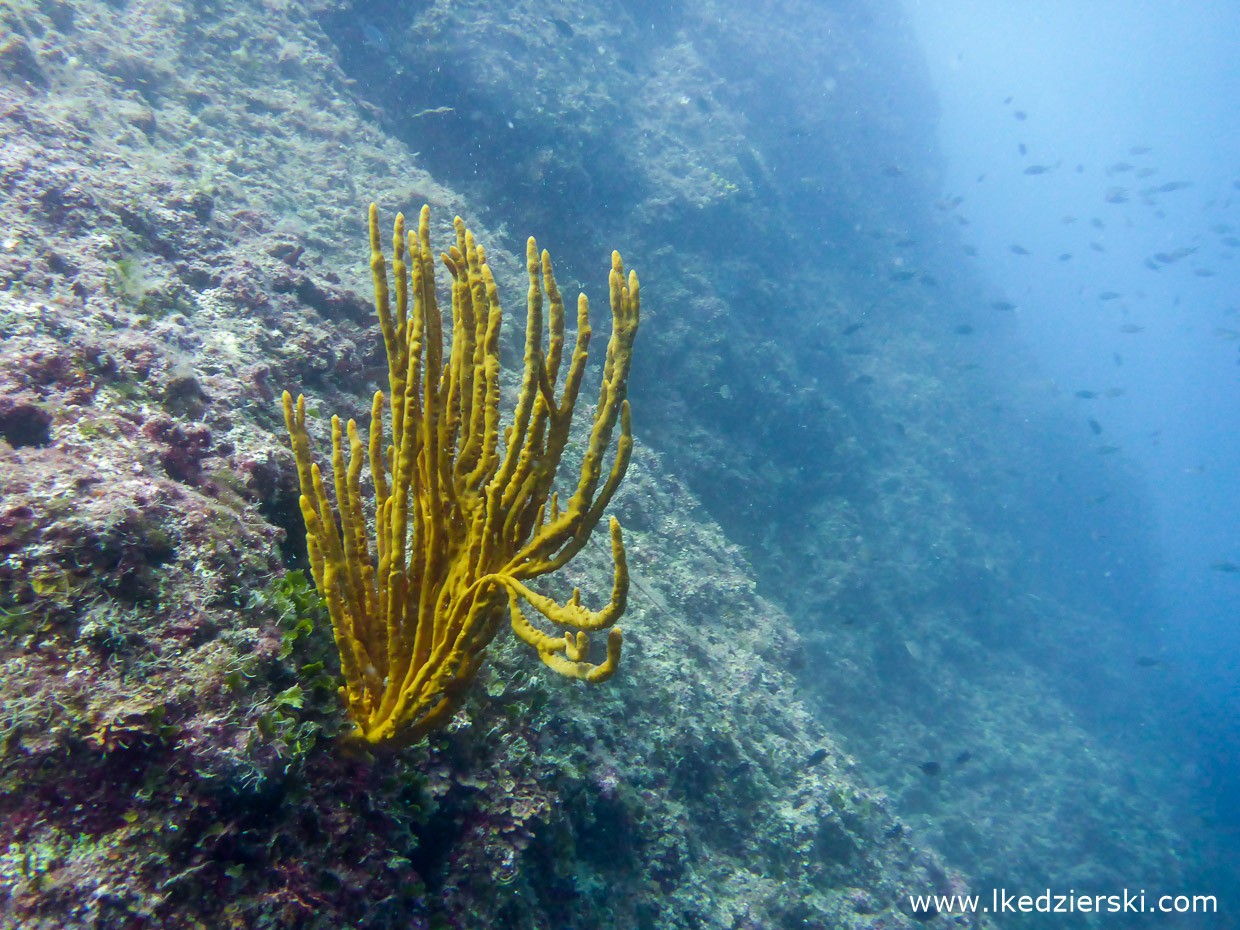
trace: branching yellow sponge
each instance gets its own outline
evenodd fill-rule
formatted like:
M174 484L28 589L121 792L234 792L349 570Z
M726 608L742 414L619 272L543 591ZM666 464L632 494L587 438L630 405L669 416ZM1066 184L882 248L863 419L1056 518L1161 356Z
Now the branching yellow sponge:
M341 692L357 728L350 738L368 743L410 743L447 722L466 694L506 613L518 635L557 673L595 683L610 678L620 658L622 635L614 625L625 609L629 582L620 525L610 519L614 577L611 601L599 612L582 607L578 591L563 605L530 589L525 582L565 566L584 546L625 475L633 447L626 387L640 307L638 279L613 251L610 281L612 324L598 403L574 492L562 509L552 486L569 436L591 335L587 298L579 296L576 338L561 386L565 312L548 253L527 240L528 291L523 378L512 421L501 433L499 340L502 316L495 283L484 254L458 216L455 245L441 259L451 276L452 331L446 359L429 236L429 207L422 207L417 234L405 232L403 215L395 219L391 290L373 203L369 223L376 307L387 351L390 393L374 395L368 450L352 421L332 420L335 509L311 450L303 399L282 395L285 418L298 468L309 559L317 588L327 601L345 682ZM374 549L359 487L363 458L368 457L375 491ZM587 632L609 629L605 661L591 665ZM566 632L553 636L529 622L523 602ZM621 425L614 458L605 480L603 467L617 420Z

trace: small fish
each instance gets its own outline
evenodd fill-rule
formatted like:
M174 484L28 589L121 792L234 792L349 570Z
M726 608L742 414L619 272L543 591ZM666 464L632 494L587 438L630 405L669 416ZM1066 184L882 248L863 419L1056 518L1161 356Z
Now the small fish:
M1113 387L1104 391L1104 397L1113 399L1120 397L1126 393L1124 388L1117 387Z
M1102 253L1106 251L1105 247L1099 242L1094 241L1090 243L1090 247L1093 251L1097 252Z
M1129 323L1131 324L1124 324L1119 328L1122 333L1133 334L1143 332L1146 327L1139 325Z
M1133 156L1137 156L1149 153L1152 149L1150 147L1142 145L1131 146L1129 150L1129 155Z
M1109 203L1118 204L1125 203L1129 200L1127 188L1113 187L1107 190L1104 196L1104 200Z
M1023 121L1027 119L1027 113L1021 110L1013 111L1013 116L1019 121Z
M806 759L805 763L806 767L812 767L817 765L822 762L827 758L828 752L824 747L816 750Z
M842 332L843 335L851 335L857 332L865 326L865 322L855 322L857 323L852 323L845 327Z
M998 311L1012 311L1017 309L1017 305L1008 301L995 301L990 304L992 308Z
M1126 162L1121 161L1110 166L1107 170L1108 175L1126 172L1132 170L1135 166Z
M1040 175L1054 170L1048 166L1038 164L1029 166L1024 169L1023 173L1027 175Z
M1160 265L1151 257L1145 259L1143 264L1147 268L1154 271L1160 270Z
M1207 277L1213 277L1216 273L1211 269L1202 267L1200 268L1196 268L1193 272L1195 276L1204 278Z
M874 384L876 380L873 376L867 374L863 374L854 379L854 384L865 385L869 385Z
M1155 657L1142 655L1136 659L1136 665L1143 668L1151 668L1164 666L1168 663Z
M1018 146L1018 151L1021 156L1027 155L1027 145L1021 142Z
M882 170L884 175L891 177L900 177L906 173L906 169L899 165L895 164L887 164Z
M1026 248L1018 244L1014 244L1010 246L1010 251L1019 256L1027 256L1031 254Z
M1113 358L1114 364L1118 367L1123 367L1123 356L1117 352L1113 354Z
M1233 232L1235 228L1230 225L1231 224L1222 223L1216 224L1210 227L1210 231L1221 236Z
M891 280L901 282L908 281L915 277L919 273L915 270L901 270L899 271L893 271L889 276Z
M1110 445L1104 445L1099 447L1095 450L1098 455L1102 456L1114 454L1121 451L1121 447Z
M894 244L897 248L906 248L917 244L919 240L911 238L902 238L902 239L895 241Z
M978 252L977 248L971 245L965 245L962 247L964 254L971 257L977 256Z
M1099 435L1104 431L1100 423L1094 419L1090 418L1087 422L1094 435Z
M1084 399L1093 399L1099 396L1097 392L1090 390L1080 390L1075 392L1076 397Z
M969 762L973 757L972 753L967 750L958 753L954 760L955 764L959 765L963 765Z
M919 280L923 285L931 287L938 287L939 283L938 279L926 273L922 273Z
M1154 167L1143 167L1136 171L1135 176L1142 179L1149 177L1157 173L1159 169Z
M975 333L975 329L972 325L965 323L967 324L961 324L955 327L954 332L958 335L969 335Z
M1070 215L1066 215L1061 218L1060 222L1065 225L1068 225L1076 222L1077 217Z
M942 765L936 761L927 761L919 764L918 767L925 776L932 777L936 777L942 774Z
M1120 298L1123 295L1114 291L1104 291L1099 293L1097 299L1101 301L1108 301Z
M935 207L943 211L949 211L954 209L960 205L964 200L964 196L958 196L945 200L940 200L935 202Z
M1072 259L1073 257L1072 253L1063 253L1058 256L1058 260L1062 262L1068 261Z
M1171 181L1158 186L1155 190L1163 193L1172 192L1186 188L1192 185L1192 182L1184 181Z
M1007 105L1011 104L1014 98L1011 96L1009 96L1004 99L1003 104Z
M1229 341L1240 338L1240 333L1235 330L1221 327L1217 327L1213 331L1214 336L1220 340Z
M1093 227L1097 229L1101 230L1105 228L1105 223L1099 218L1093 217L1090 222Z
M1180 260L1196 252L1198 247L1181 247L1169 252L1157 253L1152 257L1163 264L1170 264Z
M734 780L738 778L750 769L754 765L750 761L746 760L741 762L737 765L733 766L726 771L726 777L730 780Z
M1240 238L1233 236L1225 236L1220 240L1223 244L1233 248L1240 247Z
M1213 570L1225 573L1240 573L1240 564L1229 561L1219 561L1211 564L1210 567Z
M369 21L363 20L361 24L361 32L363 44L369 46L379 53L385 54L391 50L386 36L381 29Z

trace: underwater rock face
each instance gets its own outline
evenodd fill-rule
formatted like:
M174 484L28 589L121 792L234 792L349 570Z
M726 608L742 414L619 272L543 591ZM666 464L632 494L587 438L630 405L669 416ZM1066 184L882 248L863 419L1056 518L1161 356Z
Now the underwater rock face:
M857 786L845 757L798 704L789 670L799 649L787 617L754 594L751 570L655 453L639 448L615 510L631 529L633 667L601 696L531 677L528 657L504 647L446 733L401 755L355 760L332 748L343 723L322 608L300 575L284 573L298 546L292 463L270 411L276 384L305 383L314 404L350 410L374 383L366 291L351 260L363 240L351 179L364 177L387 206L428 200L468 214L470 204L415 167L402 147L367 123L304 6L243 4L205 20L171 5L160 13L81 2L25 11L13 20L45 81L13 68L0 91L7 140L0 158L6 240L0 252L0 436L0 594L5 635L2 671L4 776L0 782L1 921L26 926L341 925L379 927L450 921L470 926L760 926L788 920L900 924L903 888L950 888L951 870L912 844L880 795ZM587 587L606 555L587 547L566 580ZM490 256L506 286L520 264L498 248Z

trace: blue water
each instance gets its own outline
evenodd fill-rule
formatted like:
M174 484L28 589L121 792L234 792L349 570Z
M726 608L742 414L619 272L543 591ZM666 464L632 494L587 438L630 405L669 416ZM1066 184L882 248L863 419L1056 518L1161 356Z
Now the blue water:
M1240 125L1240 4L1219 2L1180 4L1132 0L1083 3L1055 0L1036 4L907 0L906 7L930 67L941 109L937 135L946 159L945 196L964 196L959 210L970 222L961 235L978 250L969 260L995 291L1014 303L1019 334L1039 363L1043 380L1029 389L1057 396L1078 415L1081 444L1116 446L1137 477L1150 506L1149 533L1157 548L1158 654L1182 701L1162 723L1183 735L1183 776L1203 788L1219 830L1240 828L1240 737L1240 623L1240 575L1210 567L1240 562ZM1170 182L1189 182L1177 190L1141 192ZM1170 264L1152 256L1174 258L1176 249L1193 251ZM1077 391L1098 391L1096 399L1075 397Z
M910 2L908 7L930 63L943 111L938 134L948 165L945 194L963 194L978 269L1019 306L1018 327L1052 384L1065 393L1123 387L1124 396L1081 402L1080 415L1105 425L1105 436L1139 467L1155 509L1164 565L1160 578L1169 648L1214 688L1226 687L1240 646L1240 628L1234 623L1238 580L1208 567L1214 562L1240 559L1240 431L1236 428L1240 411L1240 278L1235 261L1240 249L1223 241L1240 235L1240 74L1233 65L1240 47L1240 8L1234 4L1074 3L1019 4ZM1143 264L1148 257L1190 247L1194 253L1154 272ZM1182 190L1142 197L1139 191L1173 181L1191 182ZM1105 202L1111 188L1126 189L1127 203ZM1043 175L1024 174L1029 165L1057 166ZM1016 242L1033 254L1019 257L1009 250ZM1108 290L1123 295L1108 302L1096 298ZM1144 326L1140 333L1122 333L1125 324ZM1135 166L1126 172L1108 170L1121 162ZM1158 169L1144 178L1135 177L1141 168Z

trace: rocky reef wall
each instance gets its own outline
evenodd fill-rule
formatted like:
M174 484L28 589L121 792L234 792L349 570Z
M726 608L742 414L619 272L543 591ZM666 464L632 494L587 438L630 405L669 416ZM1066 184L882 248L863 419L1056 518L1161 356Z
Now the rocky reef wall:
M1064 667L1104 676L1063 634L1095 619L1039 582L1049 576L1000 513L1036 482L1029 474L994 478L1011 451L987 441L991 399L940 337L953 273L894 244L939 230L930 100L911 41L886 3L560 4L101 3L49 0L6 5L0 35L0 215L0 625L0 923L25 927L913 927L905 895L969 889L968 873L1029 878L1063 852L1099 881L1116 823L1131 863L1176 874L1162 811L1141 808L1142 785L1110 786L1124 754L1100 748L1061 687ZM388 213L431 203L439 242L459 212L487 247L509 309L521 303L519 243L530 233L553 251L565 291L579 282L601 305L608 250L617 246L641 273L647 308L632 385L639 450L614 509L625 527L634 584L621 674L596 689L557 680L505 640L454 725L405 755L358 760L338 753L332 738L343 727L324 612L293 568L304 565L293 469L277 408L280 389L304 390L313 409L364 417L383 355L368 299L364 206L373 199ZM601 545L563 580L571 584L609 575ZM517 362L521 335L508 331L505 357ZM1096 653L1110 633L1079 634Z

